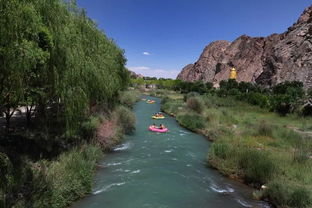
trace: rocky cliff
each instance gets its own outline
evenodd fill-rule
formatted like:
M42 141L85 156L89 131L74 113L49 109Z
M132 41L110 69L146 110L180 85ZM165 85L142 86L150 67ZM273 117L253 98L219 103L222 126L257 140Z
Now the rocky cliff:
M130 77L133 78L141 78L145 77L141 74L138 74L128 69L129 73L130 73Z
M291 81L295 80L302 81L306 89L312 87L312 5L305 10L296 23L285 32L281 34L273 34L267 37L251 37L243 35L232 42L224 41L215 41L206 46L197 62L190 64L183 68L177 78L186 81L193 81L202 80L206 82L212 82L217 85L221 81L229 78L230 69L234 66L237 70L237 81L253 82L267 86L270 86L287 80Z

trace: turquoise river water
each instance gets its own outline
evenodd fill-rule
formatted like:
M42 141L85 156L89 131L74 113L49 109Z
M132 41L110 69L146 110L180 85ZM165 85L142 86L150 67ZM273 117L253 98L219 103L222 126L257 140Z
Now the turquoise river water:
M137 120L135 133L125 138L124 143L116 147L113 153L106 155L100 163L99 168L94 179L93 193L76 203L72 208L209 208L270 207L264 202L252 200L252 189L240 183L224 177L215 170L207 167L207 156L210 144L204 137L189 131L179 126L174 118L166 116L165 119L156 121L151 119L151 115L160 110L160 99L156 98L151 98L157 101L155 104L147 104L143 101L138 102L134 109ZM169 128L169 132L162 134L148 131L147 128L152 122L158 124L163 123ZM143 96L148 99L152 97Z

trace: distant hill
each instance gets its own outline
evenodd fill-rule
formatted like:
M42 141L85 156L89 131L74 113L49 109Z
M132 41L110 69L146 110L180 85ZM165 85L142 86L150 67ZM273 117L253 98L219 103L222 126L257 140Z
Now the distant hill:
M234 66L237 69L238 81L254 82L265 86L269 86L286 81L299 81L303 82L305 88L312 88L312 5L306 8L296 23L289 27L287 31L281 34L273 34L267 37L250 37L246 35L242 35L232 42L222 40L213 42L207 45L196 63L188 65L182 69L177 78L186 81L193 81L202 80L206 82L212 82L216 85L221 81L229 78L230 69Z

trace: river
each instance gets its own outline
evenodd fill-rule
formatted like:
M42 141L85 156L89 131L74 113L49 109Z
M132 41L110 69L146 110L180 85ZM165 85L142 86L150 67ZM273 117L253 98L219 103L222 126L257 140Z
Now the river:
M253 190L245 185L227 178L223 176L213 169L207 167L207 155L210 144L203 136L193 133L179 126L175 119L167 116L164 120L152 120L151 115L160 110L160 99L156 98L151 99L157 100L155 104L148 104L143 101L138 102L135 106L134 110L137 120L135 133L125 138L124 143L116 147L113 153L106 155L100 163L99 168L95 176L93 191L90 195L76 203L72 208L209 208L270 207L264 202L253 200L251 196ZM163 123L169 128L169 132L163 134L151 132L147 130L148 126L153 123L159 124ZM144 97L150 99L152 98L144 95Z

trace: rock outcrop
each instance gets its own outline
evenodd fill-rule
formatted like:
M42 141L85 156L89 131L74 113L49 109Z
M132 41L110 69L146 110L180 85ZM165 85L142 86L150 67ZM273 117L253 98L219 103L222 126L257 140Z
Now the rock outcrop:
M141 74L138 74L128 69L129 72L131 77L134 78L142 78L145 77Z
M273 34L267 37L251 37L243 35L232 42L224 41L215 41L206 46L200 57L196 63L188 65L182 69L177 78L186 81L193 81L202 80L206 82L212 82L217 85L221 80L225 80L229 78L230 69L234 66L237 70L237 81L254 82L266 86L274 85L280 82L298 80L304 83L305 88L312 88L312 5L303 11L303 13L295 24L289 28L285 33L279 34Z

